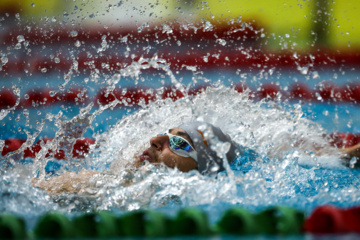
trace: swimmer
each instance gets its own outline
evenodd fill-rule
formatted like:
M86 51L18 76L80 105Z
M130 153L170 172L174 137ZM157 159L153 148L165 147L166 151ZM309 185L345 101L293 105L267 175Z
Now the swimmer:
M190 122L181 125L177 128L173 128L150 139L150 145L140 156L136 156L133 165L136 169L140 169L143 165L152 164L157 166L161 165L165 165L170 168L176 168L180 171L185 172L196 170L205 175L215 174L221 171L225 170L224 161L225 158L231 162L239 155L243 154L242 148L238 145L226 134L219 128L208 123L198 122ZM85 191L89 179L93 176L101 173L83 169L79 173L71 172L65 172L59 176L55 176L48 179L42 178L34 178L32 182L34 186L47 190L49 194L56 195L64 192L73 193L81 193ZM218 152L214 150L218 148Z
M204 175L211 175L225 170L225 161L231 164L237 157L246 155L251 160L255 159L255 152L237 144L226 134L219 128L208 123L200 122L189 122L173 128L150 139L150 145L141 155L136 157L134 163L134 167L138 169L147 164L160 165L165 165L170 168L176 168L183 172L188 172L194 170L198 171ZM90 178L95 175L100 174L99 172L93 172L84 169L78 173L70 172L66 172L62 175L53 177L47 180L36 178L32 181L34 186L47 190L49 194L56 195L63 192L74 193L82 193L87 186ZM344 154L348 162L354 157L360 158L360 144L353 147L341 150Z

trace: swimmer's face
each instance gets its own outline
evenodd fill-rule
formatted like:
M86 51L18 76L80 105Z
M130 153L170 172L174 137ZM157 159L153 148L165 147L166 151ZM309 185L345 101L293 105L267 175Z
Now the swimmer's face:
M191 170L197 169L197 162L193 158L189 157L185 157L178 155L171 151L169 144L169 136L165 135L160 135L150 139L150 147L141 154L139 158L141 163L145 161L155 164L163 163L167 166L171 168L177 167L180 171L187 172ZM169 130L169 133L183 137L185 139L194 147L192 141L187 133L183 129L179 128L174 128Z

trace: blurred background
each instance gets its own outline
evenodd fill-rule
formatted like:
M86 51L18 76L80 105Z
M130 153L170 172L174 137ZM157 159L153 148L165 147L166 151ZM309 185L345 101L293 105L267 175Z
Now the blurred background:
M105 131L121 117L137 109L142 102L147 103L158 98L170 98L174 100L184 95L174 86L170 76L162 69L151 67L130 73L124 73L125 69L153 61L164 63L177 80L189 87L189 94L195 94L210 84L220 82L233 87L240 92L250 88L253 99L269 98L301 103L305 112L329 131L360 132L360 114L358 106L360 99L359 68L360 62L360 2L356 0L339 1L325 0L260 0L256 1L214 0L203 1L195 0L171 0L165 1L143 0L0 0L0 104L1 114L0 139L27 138L45 118L42 112L57 113L62 110L64 119L70 119L78 114L81 109L92 103L97 107L107 105L116 99L123 102L121 107L113 112L99 116L93 128L93 132ZM38 137L52 137L58 128L54 125L41 129ZM92 132L84 135L91 138Z
M200 22L206 20L218 23L229 24L230 20L241 20L255 23L259 28L264 29L265 37L268 42L266 46L271 49L283 49L287 47L297 49L308 50L316 44L320 44L325 48L358 49L360 42L360 28L355 24L359 19L359 1L353 0L341 1L319 0L275 0L270 2L265 0L251 1L242 1L228 0L224 1L214 0L205 1L185 0L154 1L150 0L141 1L93 0L48 0L1 0L0 5L0 13L2 17L2 34L6 34L6 30L17 24L27 25L34 24L41 28L50 26L91 29L95 27L100 29L113 28L121 29L127 26L138 27L145 23L152 24L167 22Z

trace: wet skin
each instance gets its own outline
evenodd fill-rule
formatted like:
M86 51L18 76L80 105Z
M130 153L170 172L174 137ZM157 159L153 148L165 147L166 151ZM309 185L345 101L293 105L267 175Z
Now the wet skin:
M197 169L197 162L190 157L183 157L176 154L171 151L169 144L169 136L165 135L160 135L150 139L150 147L143 152L139 157L140 163L147 161L153 164L158 164L163 163L167 166L171 168L177 167L180 171L185 172L192 170ZM183 129L179 128L174 128L169 130L169 133L183 137L185 139L194 147L191 139Z

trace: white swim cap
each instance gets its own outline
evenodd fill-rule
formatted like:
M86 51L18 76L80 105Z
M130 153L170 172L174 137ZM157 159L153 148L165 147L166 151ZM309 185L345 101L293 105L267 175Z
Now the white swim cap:
M191 138L194 144L197 155L198 169L201 174L210 174L219 172L225 170L224 166L223 157L225 153L228 161L230 163L234 160L239 153L236 143L232 141L230 137L227 134L223 133L221 129L212 125L212 124L204 122L190 122L179 125L179 127L185 130Z

